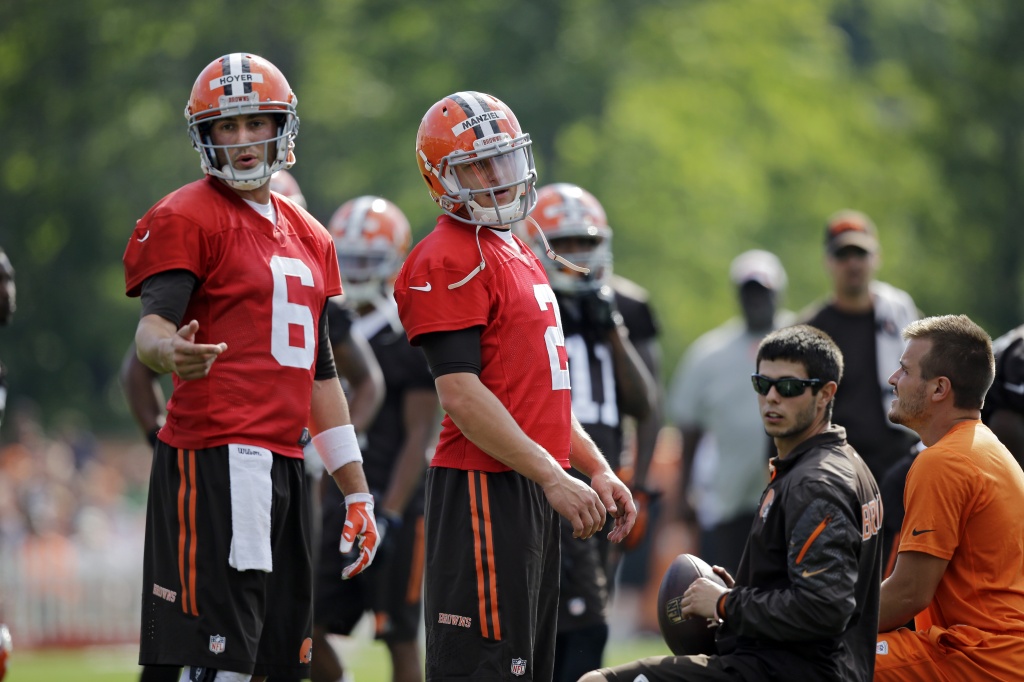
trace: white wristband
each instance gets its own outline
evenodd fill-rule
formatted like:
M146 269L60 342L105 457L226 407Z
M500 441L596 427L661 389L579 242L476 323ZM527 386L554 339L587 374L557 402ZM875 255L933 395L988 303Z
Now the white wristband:
M353 493L348 495L344 498L346 506L349 506L356 503L366 503L368 508L372 510L374 503L373 495L369 493Z
M320 456L328 473L332 474L343 466L353 462L363 462L354 427L350 424L327 429L312 438L312 442Z

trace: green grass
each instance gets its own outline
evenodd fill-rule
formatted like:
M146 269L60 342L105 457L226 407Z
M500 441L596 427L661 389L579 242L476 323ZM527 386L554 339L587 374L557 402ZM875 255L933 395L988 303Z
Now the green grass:
M5 682L138 682L137 647L109 647L72 650L22 651L16 649L11 657ZM383 645L357 638L339 641L339 649L355 674L357 682L388 682L390 670L386 650ZM659 638L641 638L610 644L606 656L606 664L611 665L651 655L668 654L667 648Z

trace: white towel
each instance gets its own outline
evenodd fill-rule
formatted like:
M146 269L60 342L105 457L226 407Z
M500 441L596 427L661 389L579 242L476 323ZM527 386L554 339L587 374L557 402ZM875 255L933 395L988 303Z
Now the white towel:
M229 565L240 571L251 570L272 572L272 556L270 539L271 525L272 485L271 472L273 455L269 449L249 445L228 444L232 522L232 534L229 556Z

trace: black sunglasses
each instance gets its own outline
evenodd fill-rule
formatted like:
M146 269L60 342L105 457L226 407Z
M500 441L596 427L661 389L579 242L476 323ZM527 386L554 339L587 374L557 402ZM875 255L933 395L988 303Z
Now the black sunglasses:
M759 374L752 374L751 379L754 390L761 395L767 395L774 385L779 395L786 398L799 396L804 393L805 389L809 386L813 388L822 385L822 379L802 379L789 377L777 379L772 379Z

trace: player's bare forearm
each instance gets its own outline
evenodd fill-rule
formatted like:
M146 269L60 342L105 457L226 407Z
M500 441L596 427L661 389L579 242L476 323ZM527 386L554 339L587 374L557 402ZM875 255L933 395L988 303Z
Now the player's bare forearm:
M618 403L620 411L637 419L643 419L651 413L657 401L657 386L654 378L637 350L629 339L628 334L624 327L618 327L608 334L613 353L615 377L618 388Z
M310 429L314 435L335 427L351 424L351 418L347 401L338 378L334 378L314 381L311 397L310 410Z
M505 407L489 389L483 385L476 375L469 373L454 373L438 377L435 382L442 408L471 442L498 461L543 486L551 483L564 473L555 460L546 450L527 436L522 430Z
M584 428L573 413L572 418L572 425L570 459L571 466L591 479L604 472L611 472L611 468L606 459Z
M525 434L495 395L473 373L454 373L438 377L435 382L442 407L466 437L493 458L540 485L550 505L571 523L576 537L588 538L603 527L607 513L596 492L564 471L552 455Z
M162 426L164 419L163 407L165 402L162 388L159 381L159 375L138 359L134 343L127 348L118 377L130 411L143 433L147 434Z
M199 328L198 321L192 320L179 328L175 328L174 323L158 315L150 314L141 318L136 331L135 341L138 358L147 366L158 373L174 373L184 380L190 380L202 378L208 375L217 357L228 349L225 343L210 344L196 344L196 334Z
M369 493L369 488L361 462L353 462L340 467L334 471L331 476L342 493L346 496L356 493Z
M405 440L394 466L388 487L381 502L382 509L395 514L402 514L415 491L426 467L426 452L432 441L436 437L439 420L439 410L436 392L429 390L412 390L403 395L403 416Z
M660 378L661 366L661 350L658 341L652 338L635 343L634 347L653 381L653 404L648 415L636 420L636 451L633 466L633 478L632 485L639 488L646 488L647 476L664 419L663 409L664 399Z
M651 413L646 417L635 422L635 458L633 464L633 478L630 484L638 488L646 488L648 475L660 432L663 424L663 415L659 399Z
M385 385L382 371L370 346L363 335L353 329L347 338L333 347L335 363L339 373L346 381L350 390L349 406L351 421L357 432L364 433L368 430L383 403L385 395Z
M879 632L891 631L906 623L927 607L931 601L948 565L948 560L921 552L905 551L898 554L893 573L882 582L880 595Z
M157 315L147 315L141 318L137 326L135 337L135 351L139 360L147 367L159 374L168 373L173 370L170 360L166 358L163 346L173 337L177 330L174 324L170 321Z

